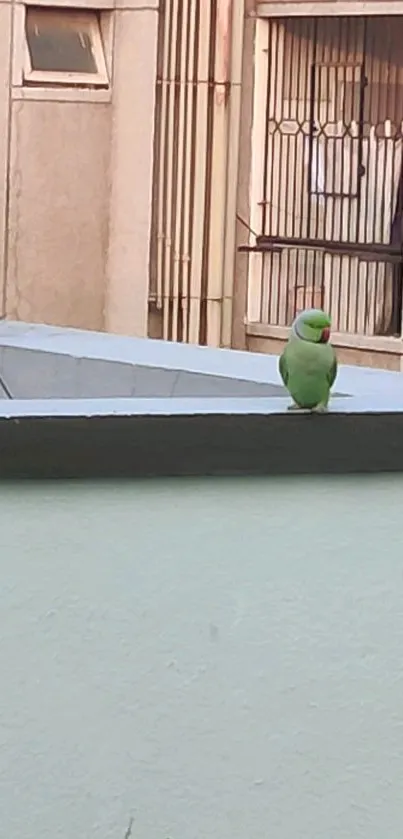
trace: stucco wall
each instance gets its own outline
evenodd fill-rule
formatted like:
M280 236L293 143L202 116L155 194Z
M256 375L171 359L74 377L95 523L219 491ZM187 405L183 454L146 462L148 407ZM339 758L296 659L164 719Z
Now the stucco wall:
M57 102L19 101L13 103L12 121L11 170L9 225L10 229L7 292L7 311L10 317L101 330L104 322L105 273L105 258L108 248L110 109L109 105L74 102Z
M14 0L0 0L0 311L12 318L88 329L108 329L138 336L147 335L147 309L154 110L158 0L98 0L75 0L73 7L101 8L105 55L110 77L110 89L24 85L22 72L24 49L24 7ZM67 0L55 0L51 6L69 6ZM46 0L37 0L37 5L49 5Z
M400 566L402 478L331 479L143 482L139 483L7 485L1 489L2 577L0 788L2 835L19 837L123 839L131 814L134 818L133 835L153 839L199 839L200 835L230 839L272 836L285 839L380 839L394 839L402 834L401 780L403 765L401 722L402 578Z
M12 7L10 3L0 3L0 312L4 313L5 303L5 282L7 258L7 245L6 236L7 222L8 188L9 142L9 109L10 73L11 68L10 63L11 27L12 19Z

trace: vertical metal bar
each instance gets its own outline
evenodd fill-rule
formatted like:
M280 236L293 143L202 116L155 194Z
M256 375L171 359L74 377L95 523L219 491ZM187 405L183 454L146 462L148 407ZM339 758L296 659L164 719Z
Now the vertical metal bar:
M315 45L314 36L316 23L315 19L310 18L306 19L306 29L305 48L307 52L305 64L304 94L304 98L306 105L306 114L309 127L308 142L308 149L310 141L312 113L311 115L312 99L312 70L314 58ZM304 206L305 200L310 201L310 183L311 173L308 159L308 166L303 165L303 171L306 172L306 183L301 185L299 208L298 214L300 221L299 234L300 238L309 237L310 233L309 226L309 218L304 219ZM302 154L302 161L305 165L305 147Z
M315 18L304 18L303 23L305 54L305 74L302 80L303 84L302 98L304 102L304 122L308 123L308 158L310 141L312 116L311 112L313 99L312 94L312 72L315 59L315 35L317 22ZM298 234L300 238L310 237L309 224L309 207L311 200L310 190L311 184L311 169L306 160L305 135L304 131L300 152L301 175L302 180L299 191L299 206L297 212L299 220L299 230ZM306 267L307 251L297 251L297 267L298 281L302 280L304 288L306 284ZM298 304L298 288L296 288L295 299L295 311Z
M400 337L402 336L402 323L403 311L402 307L403 301L403 290L402 286L403 276L403 253L402 230L403 206L403 183L402 179L403 165L403 148L401 148L399 165L400 171L399 181L397 189L397 195L395 215L396 225L396 240L395 244L400 247L401 260L393 266L392 280L393 284L392 314L391 333ZM399 139L402 140L402 122L400 122ZM398 85L398 77L396 80L396 88Z
M341 192L349 192L344 188L345 182L345 163L346 149L349 149L349 163L347 174L351 182L351 171L354 160L354 141L351 136L351 124L354 118L355 95L356 85L356 74L355 55L351 59L351 44L353 44L359 28L355 22L350 27L347 19L345 27L344 61L351 67L351 92L349 114L346 113L346 94L342 99L341 121L342 131L342 148L340 174ZM351 307L351 272L352 260L350 256L340 260L341 274L346 271L346 320L343 324L348 332ZM338 225L340 232L340 237L343 241L350 238L350 232L349 227L345 228L344 214L347 205L349 214L352 202L355 198L351 196L340 200L339 204ZM346 89L346 83L347 67L344 67L344 92ZM340 296L342 287L341 276L340 277Z
M333 143L333 183L332 190L334 194L332 201L331 234L331 239L335 239L335 231L336 215L339 204L341 216L345 199L342 197L344 192L344 186L341 169L341 167L339 172L340 160L343 161L345 152L345 142L344 135L341 139L337 137ZM335 122L338 115L336 111L337 105L337 90L339 69L342 65L344 88L344 100L345 98L347 76L346 59L346 49L342 50L343 35L346 31L349 24L354 28L355 20L349 21L345 18L338 19L338 36L337 53L334 57L336 62L339 66L334 71L335 98L333 109L333 121ZM345 260L342 256L338 261L339 269L339 275L337 285L337 309L336 322L341 325L342 295L344 292L343 272ZM349 192L351 196L349 200L349 204L353 200L351 187L352 167L350 162L350 170L349 174L350 184ZM342 239L342 232L340 224L337 239ZM335 197L338 192L340 197ZM352 260L348 258L349 264ZM344 322L342 328L344 332ZM333 270L332 275L333 280Z
M267 28L267 72L265 113L266 117L265 124L264 160L263 187L262 232L272 234L271 226L267 230L267 216L269 201L271 201L272 179L270 174L270 195L268 189L269 167L272 163L269 159L269 142L272 98L272 92L276 85L278 66L278 39L279 21L269 20ZM260 322L265 322L265 314L263 311L263 306L265 282L265 275L267 264L269 261L270 269L267 279L269 286L269 296L271 291L272 279L272 258L270 254L266 255L262 253L260 267L260 299L259 304L260 318ZM270 311L270 295L269 297L269 313ZM274 39L274 32L276 36Z
M377 122L380 114L380 93L379 62L377 62L375 71L375 58L377 54L376 43L380 24L377 20L377 26L373 26L375 21L367 19L365 32L366 36L364 44L365 79L369 94L368 101L368 110L371 120L371 124L369 140L368 167L372 169L371 152L375 153L374 170L374 183L384 192L384 184L380 185L379 179L380 159L380 150L375 127L372 123ZM368 228L368 218L365 219L365 238L372 243L377 242L377 223L379 219L379 207L378 194L374 192L368 197L366 213L372 201L372 223L370 232ZM377 290L378 262L374 262L367 272L365 287L365 304L364 308L365 314L364 333L368 332L369 310L369 285L371 273L374 277L375 295ZM368 27L371 31L371 38L370 49L368 49ZM361 213L361 191L358 208L358 219ZM369 53L371 58L369 65L368 58ZM358 235L358 220L357 218L357 237ZM369 178L367 187L369 192ZM375 120L371 119L375 115Z
M176 80L178 45L178 23L179 17L178 0L173 0L172 16L171 47L169 66L168 99L167 142L166 196L165 248L163 269L164 273L163 316L163 338L168 339L171 333L170 328L171 298L172 293L173 241L173 225L174 183L176 159L174 137L174 131L177 106L177 84Z
M296 174L297 162L297 152L299 137L301 134L303 140L302 122L300 120L299 106L300 108L300 77L301 59L303 36L303 31L302 26L305 21L302 18L298 23L297 49L292 53L295 57L294 67L291 68L295 74L294 78L296 107L294 117L297 123L297 131L295 135L294 150L293 158L292 162L294 174L291 195L292 221L291 236L297 236L296 223L296 206L297 184ZM307 56L304 57L307 61Z
M199 344L207 345L207 309L208 287L209 254L211 233L210 210L213 192L212 174L213 170L213 158L215 141L214 132L216 71L216 60L218 8L220 0L212 0L210 7L208 65L208 79L207 116L206 127L207 131L206 156L206 180L204 200L204 228L201 284L199 338Z
M266 124L264 150L263 195L262 229L264 234L268 233L272 235L272 230L267 231L267 217L268 195L267 191L268 183L268 168L269 164L268 157L269 136L270 128L270 111L269 113L272 86L273 80L275 85L277 74L277 60L275 64L276 71L273 78L272 70L273 64L273 54L275 50L273 33L276 32L276 47L278 43L278 28L277 21L269 20L267 28L267 42L268 64L265 110L266 116Z
M292 229L291 234L294 238L298 235L297 224L297 190L298 160L300 163L300 176L303 176L303 150L304 136L303 125L306 115L306 99L304 96L305 91L301 91L301 84L302 78L300 74L303 54L305 62L308 62L308 57L306 45L308 40L304 35L304 30L306 27L306 19L301 18L298 23L298 46L295 57L295 77L296 111L295 116L297 123L297 130L294 141L293 169L294 175L292 185ZM292 312L294 318L297 309L298 289L298 268L299 252L296 250L295 257L294 288ZM301 119L301 98L304 103L304 112ZM300 213L299 220L299 228L301 229L302 220ZM305 46L305 55L302 51L303 42ZM298 153L302 145L302 155ZM300 184L300 191L303 195L302 185ZM288 271L290 263L290 255L288 261Z
M177 138L176 161L173 188L174 192L173 247L172 251L173 257L172 298L171 335L172 341L178 341L178 335L180 300L180 288L182 273L182 255L181 242L184 218L183 214L184 202L185 151L187 136L187 128L185 111L186 77L188 52L189 18L189 0L182 0L178 12L178 19L177 36L179 43L176 66L176 99L175 132Z
M344 212L343 236L347 242L360 242L359 224L363 214L359 210L359 205L362 201L362 187L360 183L363 171L362 166L364 148L362 113L365 104L364 31L365 24L363 18L356 18L352 27L350 20L346 18L346 26L350 35L351 41L348 46L348 58L352 65L350 108L346 118L346 107L344 102L343 113L343 123L350 129L348 134L350 150L347 173L346 193L349 197L343 202ZM346 330L355 332L359 331L358 320L363 283L368 270L368 262L360 261L357 257L350 255L344 259L347 288L347 293L342 289L343 300L347 297L346 310ZM343 169L343 180L346 180Z
M395 181L394 177L396 146L393 127L394 111L391 106L391 89L392 31L393 22L386 18L383 22L387 29L387 36L384 41L387 45L385 59L380 65L379 80L380 91L385 90L386 100L384 94L380 93L380 111L379 115L384 121L384 150L382 183L384 192L380 215L380 225L382 241L385 241L385 235L387 227L389 228L389 242L391 237L394 208L393 200L395 188ZM391 299L393 290L386 286L391 283L390 267L386 261L377 265L374 300L374 331L378 334L385 334L386 326L386 302ZM377 303L379 296L379 286L383 281L382 308L380 320L377 310ZM390 209L388 214L386 201L388 185L388 180L390 192ZM378 277L381 272L382 280Z
M310 107L309 122L310 126L309 139L308 164L308 181L307 188L309 199L307 213L307 232L306 234L309 238L312 234L311 227L311 194L312 174L313 152L313 147L314 135L316 131L315 112L316 82L316 69L317 27L317 21L315 18L313 26L313 60L310 69L309 87L310 93Z
M362 191L361 184L361 178L360 174L362 170L363 162L363 140L364 118L364 91L368 84L365 68L365 63L363 62L361 75L359 113L358 126L358 167L357 190L357 213L356 236L356 241L359 241L359 218L361 210L361 195ZM367 20L364 18L364 42L363 46L364 56L364 62L366 57L366 40Z
M226 225L227 169L229 156L228 129L230 90L231 52L231 0L218 0L214 39L213 99L212 103L211 190L211 197L208 208L209 238L206 277L206 292L207 342L208 346L220 346L223 303L223 280Z
M314 111L313 120L315 124L315 135L312 139L311 180L312 182L313 145L316 138L316 182L311 189L310 208L313 201L315 205L314 219L311 218L311 235L315 238L326 238L325 222L327 210L330 202L322 192L326 193L326 186L328 174L326 165L327 159L327 138L326 129L329 122L329 105L330 101L329 88L329 79L330 69L328 63L332 56L328 56L332 43L334 19L330 18L330 28L328 18L319 22L315 62ZM323 265L325 257L323 253L313 250L310 255L311 261L311 293L309 302L311 307L315 306L316 279L318 262L322 266L321 289L323 284ZM324 151L324 161L323 174L324 180L322 189L318 183L318 168L320 160L319 149ZM322 102L326 103L324 116ZM305 305L307 305L308 299L306 294Z
M165 3L161 3L158 25L155 103L154 138L154 159L153 164L151 230L149 263L150 271L149 300L155 300L158 309L162 304L162 294L161 277L158 272L158 250L162 252L163 242L159 245L158 237L160 232L158 223L161 202L160 175L160 147L163 128L162 113L162 91L164 84L163 64L165 29L165 18L166 12Z
M398 198L396 214L397 214L401 260L396 268L396 299L397 321L397 331L400 338L403 334L403 251L402 230L403 208L403 149L402 147L400 164L401 168L400 180L398 192ZM400 123L400 136L403 140L403 119ZM400 75L397 72L397 80Z
M167 0L161 13L164 32L163 39L163 57L161 79L161 109L159 147L158 202L157 241L157 295L156 304L158 309L162 309L163 301L164 251L166 230L165 229L165 204L166 182L165 178L166 166L168 120L167 120L169 63L170 45L172 37L171 0Z
M222 290L223 294L221 328L221 346L226 347L232 346L232 325L236 243L236 217L241 117L242 91L243 42L244 36L244 0L233 0L230 18L230 52L229 73L230 95L227 132L226 210L224 238L223 275Z
M193 205L191 257L190 293L189 308L189 341L196 344L200 342L200 330L203 260L205 240L205 219L207 166L209 154L208 130L209 96L209 67L211 24L211 4L198 4L198 20L197 69L196 82L197 86L195 130L195 149Z
M289 20L285 29L284 62L287 69L284 78L288 85L284 84L283 99L283 109L284 107L285 96L287 96L287 113L284 113L285 119L292 120L293 116L292 109L292 86L297 68L294 63L294 28L296 24L294 20ZM281 255L280 285L277 302L278 314L278 323L286 326L288 318L290 287L290 249L286 248ZM283 214L284 218L283 231L282 235L289 236L289 216L292 212L289 207L290 179L290 134L282 135L285 146L285 159L281 166L283 178L280 182L280 197L284 196ZM282 281L283 273L285 277L283 306L280 314L280 307L282 300Z
M310 70L309 84L310 94L310 111L309 122L310 126L309 139L308 164L308 172L307 197L308 201L307 212L307 236L311 238L312 234L312 171L313 153L314 133L316 129L315 114L316 86L316 70L318 43L318 21L316 17L313 22L313 31L312 35L313 47L312 64ZM308 266L308 257L309 253L306 249L304 252L304 270L303 274L304 280L304 293L303 297L304 301L303 305L306 309L306 297Z
M290 186L289 179L290 140L283 123L291 118L290 108L293 65L293 32L294 20L286 19L282 23L283 39L283 49L281 83L281 108L279 134L279 159L280 173L277 181L278 193L276 197L277 211L277 235L288 236L289 190ZM276 324L281 325L286 325L289 305L289 261L290 253L288 248L281 252L280 259L280 270L277 280L278 285L276 307Z
M368 18L363 17L362 23L361 65L360 84L360 94L364 118L361 124L361 146L362 150L361 165L363 166L364 141L366 146L366 154L365 189L360 188L360 199L357 203L356 212L355 234L353 241L368 242L368 212L370 201L374 202L374 196L370 196L369 187L370 179L369 174L372 163L371 149L372 139L372 127L370 122L371 110L371 97L372 85L367 82L372 75L372 62L368 60L368 55L372 55L374 43L369 45ZM361 298L363 302L364 313L366 311L368 286L368 276L371 269L368 262L363 263L359 262L358 267L358 286L356 298L354 325L353 332L359 333L359 318ZM365 125L365 115L367 111L369 122ZM352 226L349 218L349 229L351 232ZM364 215L360 208L364 207ZM358 43L356 50L358 55ZM361 176L360 170L357 175Z
M282 66L280 72L280 82L281 86L280 103L280 109L278 113L279 122L276 126L276 131L279 136L279 147L280 169L282 171L283 141L284 137L281 125L285 118L285 90L286 70L287 48L287 36L288 32L287 27L288 19L281 19L281 28L283 35ZM277 194L272 202L272 211L276 210L276 222L274 235L280 235L281 217L281 207L282 201L281 188L283 172L280 170L280 177L277 182L278 188Z
M393 56L393 66L394 92L392 113L395 126L395 136L394 159L396 155L396 141L400 141L400 150L396 164L399 168L399 177L397 183L396 202L394 208L392 202L390 223L391 237L392 242L393 224L396 219L397 243L403 251L402 233L403 185L402 179L403 155L402 140L403 114L400 109L402 102L402 89L400 83L399 72L401 68L399 57L400 50L395 50ZM392 306L390 327L389 331L393 334L401 335L402 299L402 261L392 266L390 281L392 285ZM399 18L400 33L403 27L403 18ZM394 45L396 49L396 39Z
M190 0L189 15L187 64L186 83L185 116L185 121L187 128L187 133L185 147L185 182L183 202L183 225L181 242L182 264L182 276L181 299L182 312L181 317L181 337L184 342L188 342L189 336L189 299L190 289L189 285L192 218L192 200L191 202L194 174L194 132L196 109L196 86L195 82L196 70L195 62L197 58L195 50L197 8L197 0Z

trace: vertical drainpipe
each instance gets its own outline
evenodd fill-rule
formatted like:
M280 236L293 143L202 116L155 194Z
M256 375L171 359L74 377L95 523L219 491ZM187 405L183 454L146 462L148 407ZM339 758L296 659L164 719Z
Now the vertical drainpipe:
M194 183L192 201L193 207L191 241L190 250L191 256L189 286L189 319L188 342L198 344L200 339L202 286L203 282L203 249L205 238L206 223L205 214L205 201L207 182L208 133L207 129L209 104L209 64L212 3L205 0L199 0L198 9L197 38L197 62L195 82L197 89L195 122L194 127Z
M226 201L224 243L222 308L221 331L221 347L232 347L232 317L235 273L237 187L238 183L239 153L241 102L241 93L244 27L244 0L233 0L232 7L231 36L230 83L230 91L228 125Z
M217 11L215 32L212 116L211 153L210 186L208 228L206 232L208 239L206 308L206 342L208 346L220 346L221 338L221 317L223 290L224 240L225 236L228 128L229 73L230 69L230 43L231 17L233 0L217 0Z
M212 346L231 346L232 314L236 237L236 206L238 171L241 94L241 84L244 14L244 0L218 0L216 38L214 88L210 214L209 221L209 244L207 274L207 345Z

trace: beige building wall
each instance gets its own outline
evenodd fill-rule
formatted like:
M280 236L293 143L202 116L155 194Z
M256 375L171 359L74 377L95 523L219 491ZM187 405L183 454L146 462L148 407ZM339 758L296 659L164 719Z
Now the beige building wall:
M99 10L109 85L100 87L38 83L28 87L23 75L25 56L25 6L17 1L0 0L0 313L16 319L139 335L147 334L148 271L150 226L158 0L74 0L74 7ZM39 0L35 5L65 6L66 15L75 14L63 0L52 0L51 4Z

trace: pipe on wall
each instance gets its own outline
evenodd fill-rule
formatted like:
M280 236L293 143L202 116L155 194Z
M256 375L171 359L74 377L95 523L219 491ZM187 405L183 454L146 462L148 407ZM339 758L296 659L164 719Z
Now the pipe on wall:
M224 238L226 205L227 153L229 82L230 45L229 43L232 0L217 0L214 53L214 83L212 91L211 116L212 123L211 138L211 180L209 201L207 274L206 313L206 343L210 346L220 346L221 338L221 315L223 288Z
M182 315L182 340L187 343L189 339L189 308L191 244L191 206L193 175L192 171L193 147L193 112L196 100L196 87L193 79L195 55L196 21L198 0L190 0L188 28L188 47L186 81L186 100L185 105L187 133L185 147L184 176L183 219L182 275L182 295L181 299Z
M178 25L178 6L179 0L172 0L172 24L170 34L170 53L168 87L168 104L166 146L167 164L165 186L165 202L164 213L166 221L166 226L164 238L163 283L163 339L170 338L169 332L172 288L172 259L173 231L172 227L173 209L174 163L174 150L176 146L175 125L176 83L176 70L177 52L182 46L179 38Z
M236 198L237 192L244 10L244 0L213 0L205 3L198 0L167 0L161 15L163 49L159 130L159 157L157 193L157 307L162 310L162 336L167 339L207 344L211 346L231 346L231 330L235 253Z
M238 179L241 108L242 74L244 27L244 0L232 0L231 39L230 88L228 125L227 164L226 201L224 243L222 297L221 346L231 347L232 341L232 318L235 276L237 192Z
M161 85L161 94L159 140L158 198L157 231L157 281L156 304L158 309L162 309L163 287L163 273L165 233L164 224L164 203L165 181L165 148L167 121L167 109L168 75L170 51L171 7L171 2L166 2L163 15L160 19L162 22L164 32L163 37L163 50L162 75L159 81Z
M211 32L211 3L199 3L196 83L197 87L194 134L195 135L193 209L190 276L189 313L189 334L188 339L190 343L200 343L200 325L203 269L203 256L205 233L205 209L208 145L208 107L210 44Z

